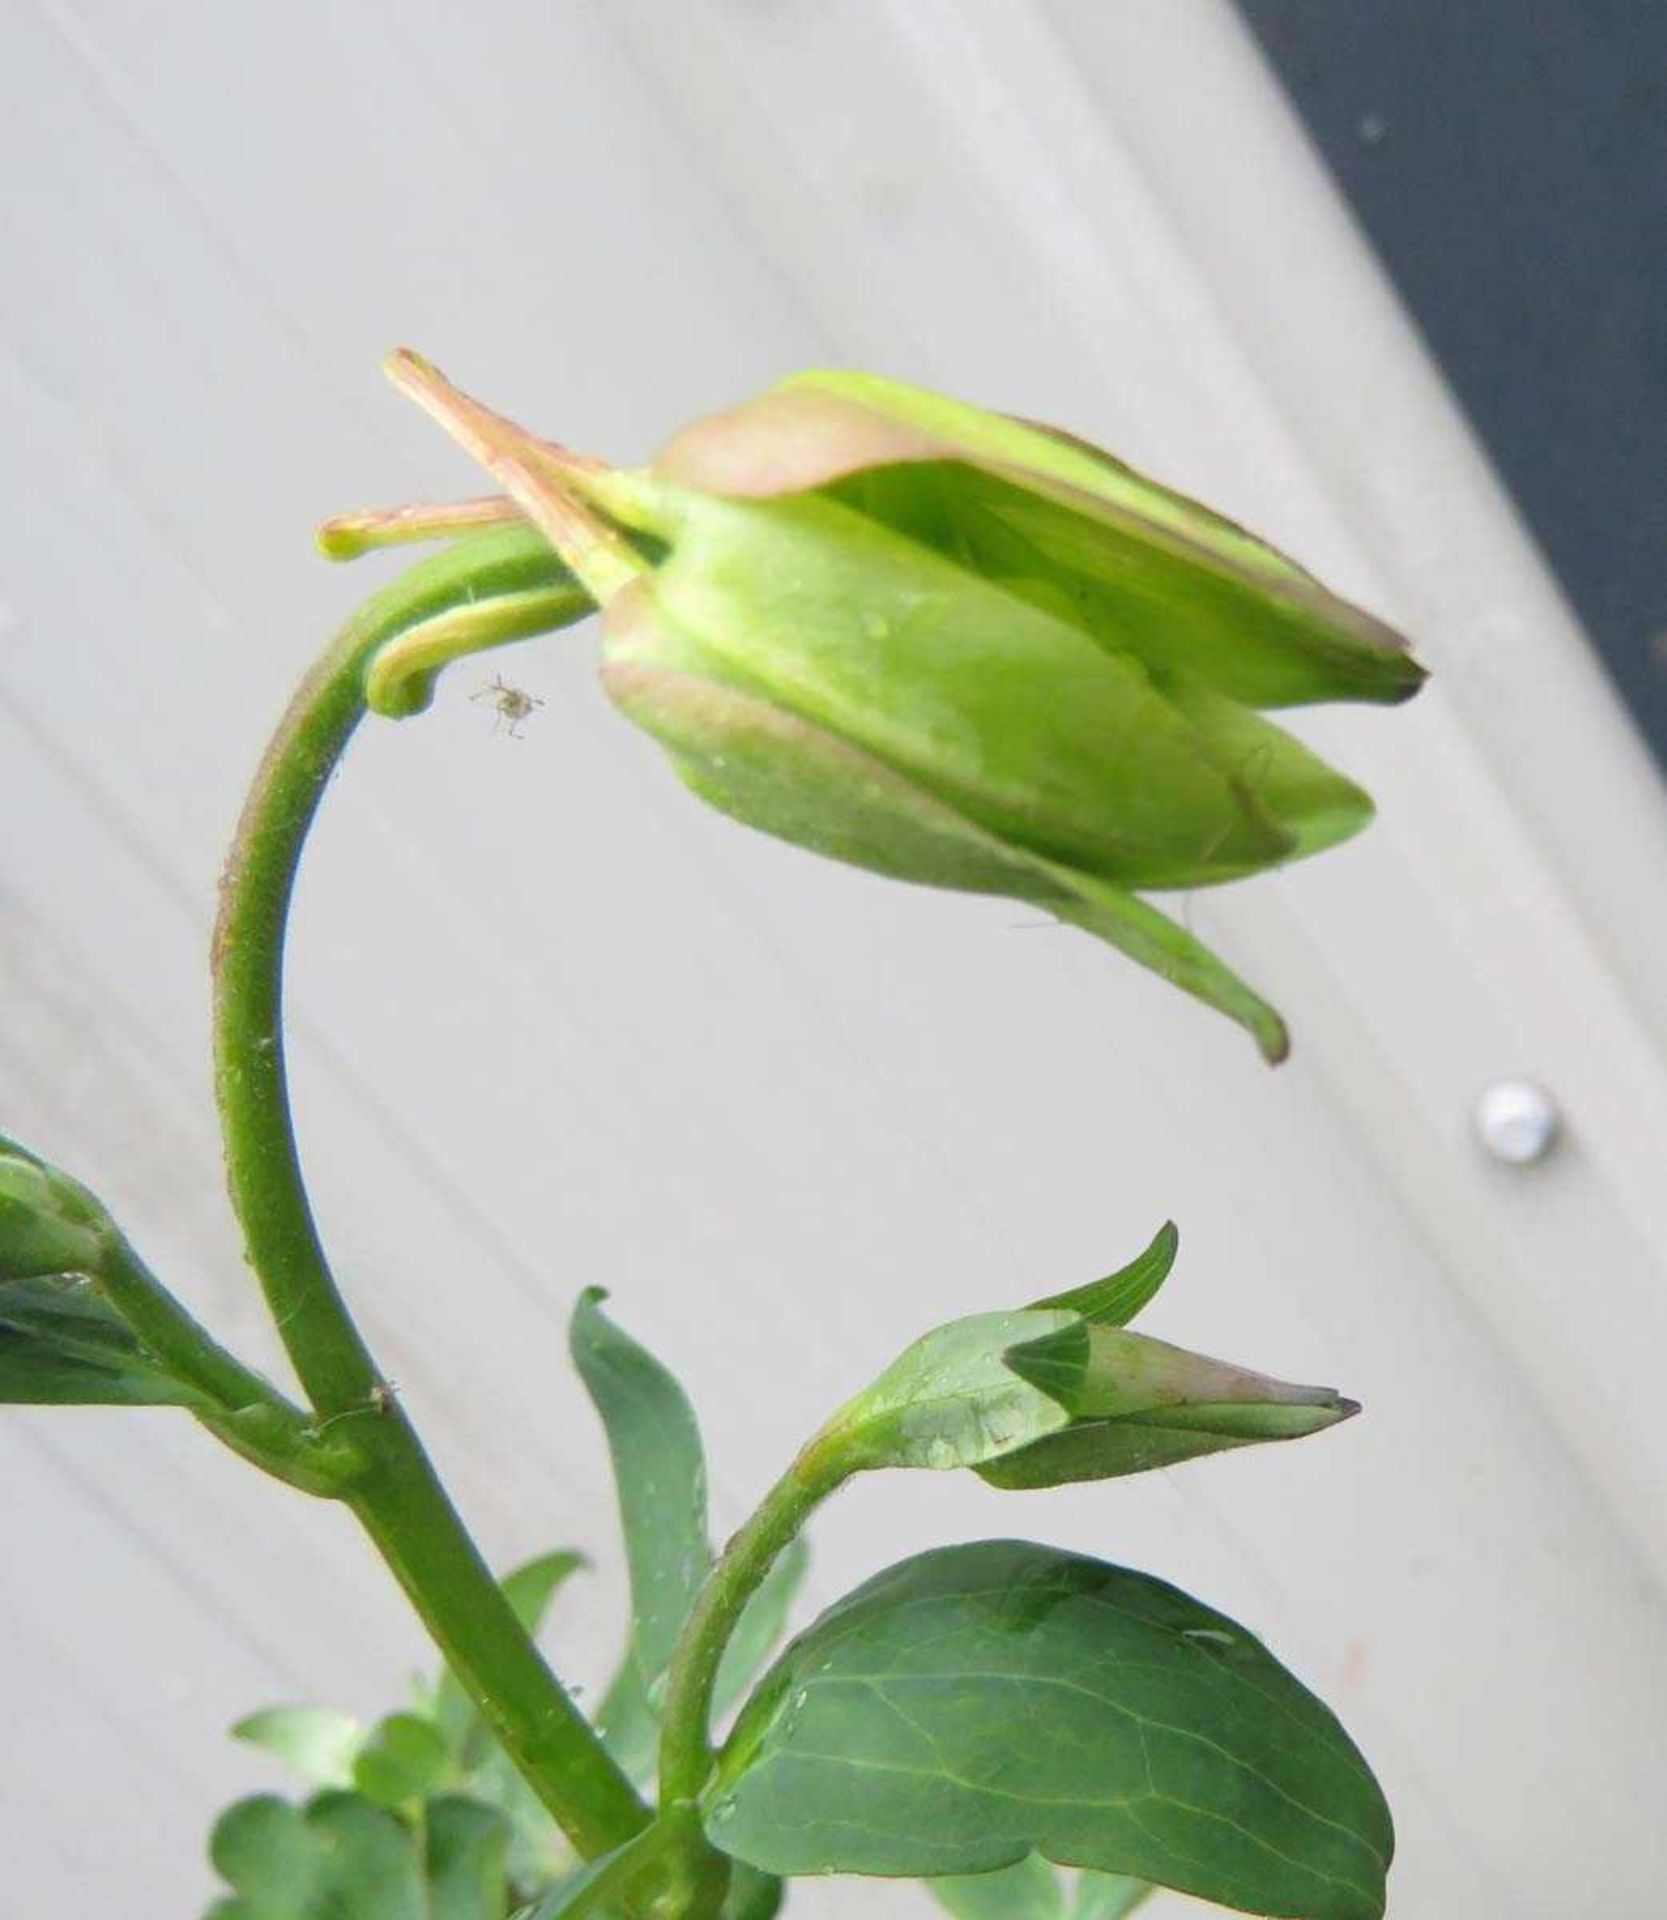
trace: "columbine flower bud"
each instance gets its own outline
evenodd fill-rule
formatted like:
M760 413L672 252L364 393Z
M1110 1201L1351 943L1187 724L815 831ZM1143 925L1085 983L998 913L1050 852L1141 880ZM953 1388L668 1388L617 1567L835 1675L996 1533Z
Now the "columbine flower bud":
M1118 1477L1245 1445L1303 1437L1337 1424L1360 1409L1330 1389L1288 1383L1126 1330L1124 1323L1147 1304L1168 1273L1177 1245L1173 1226L1166 1226L1137 1261L1103 1280L1013 1311L978 1315L947 1323L914 1342L876 1380L835 1413L810 1448L823 1462L849 1472L882 1467L971 1468L996 1487L1020 1489Z
M1341 1398L1334 1390L1285 1382L1123 1329L1079 1322L1008 1350L1004 1364L1062 1408L1070 1420L1064 1428L979 1469L992 1484L1015 1489L1141 1472L1243 1445L1302 1437L1330 1427L1360 1411L1357 1403Z
M662 742L689 787L734 817L806 847L904 880L1021 898L1101 937L1251 1028L1270 1060L1287 1050L1280 1018L1195 939L1135 896L1232 880L1320 850L1356 832L1371 815L1369 798L1258 711L1325 699L1403 700L1424 677L1397 636L1246 532L1077 439L868 375L809 373L678 435L648 469L624 472L574 458L468 401L412 356L399 357L394 376L487 464L590 588L605 613L604 683L617 705Z

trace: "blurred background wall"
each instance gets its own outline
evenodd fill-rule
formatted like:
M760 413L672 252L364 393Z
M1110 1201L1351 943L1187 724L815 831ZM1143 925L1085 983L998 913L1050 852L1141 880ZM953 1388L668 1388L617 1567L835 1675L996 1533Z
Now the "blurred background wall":
M1311 1446L1026 1500L924 1475L850 1492L817 1524L813 1604L926 1542L1020 1531L1158 1570L1250 1624L1340 1711L1385 1780L1402 1836L1391 1911L1407 1920L1648 1920L1667 1880L1655 1785L1667 1703L1665 1434L1658 1413L1667 1236L1667 820L1657 776L1575 618L1238 14L1219 0L515 0L225 7L198 0L30 0L7 17L0 86L8 296L0 320L0 1122L104 1191L152 1259L223 1336L276 1364L222 1201L206 1069L206 946L216 875L242 788L290 684L381 563L344 577L310 553L310 527L333 510L478 487L464 463L378 380L379 355L408 340L517 417L620 460L645 456L672 426L807 363L861 364L1075 428L1250 523L1411 634L1436 679L1412 710L1303 716L1300 728L1375 792L1382 819L1359 845L1290 876L1190 901L1188 916L1292 1016L1296 1058L1270 1076L1240 1034L1089 942L1010 905L919 893L811 861L699 811L598 693L586 629L454 673L423 721L370 727L334 791L303 879L292 972L298 1119L328 1241L392 1377L496 1560L581 1542L599 1566L561 1605L552 1644L588 1684L605 1672L620 1575L598 1433L563 1358L566 1310L595 1281L690 1383L712 1451L716 1525L733 1525L819 1414L927 1323L1103 1272L1174 1214L1184 1250L1153 1331L1357 1394L1368 1416ZM251 1476L171 1413L5 1418L0 1914L192 1914L210 1894L201 1841L219 1804L279 1776L221 1734L235 1716L274 1699L389 1705L425 1650L349 1522ZM1566 1137L1540 1165L1501 1166L1473 1137L1479 1091L1525 1073L1556 1095ZM916 1890L834 1882L794 1896L804 1914L924 1914ZM497 667L546 703L512 740L471 697Z

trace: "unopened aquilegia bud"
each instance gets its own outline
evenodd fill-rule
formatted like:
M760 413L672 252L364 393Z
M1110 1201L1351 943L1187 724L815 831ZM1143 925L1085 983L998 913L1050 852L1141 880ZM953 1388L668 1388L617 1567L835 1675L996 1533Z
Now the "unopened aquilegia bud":
M603 682L617 706L659 740L690 788L735 818L805 847L903 880L1022 899L1096 935L1247 1026L1271 1060L1288 1046L1281 1018L1200 942L1138 896L1235 880L1327 848L1362 828L1373 810L1365 793L1264 716L1264 710L1338 699L1398 703L1424 678L1399 637L1247 532L1078 439L891 381L853 373L807 373L677 435L648 468L617 470L564 452L466 398L412 354L392 361L393 376L483 462L591 592L604 614Z

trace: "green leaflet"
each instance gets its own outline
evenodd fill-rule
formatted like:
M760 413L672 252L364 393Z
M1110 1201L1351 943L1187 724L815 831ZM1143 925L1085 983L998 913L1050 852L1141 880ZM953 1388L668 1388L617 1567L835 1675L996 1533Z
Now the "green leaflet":
M926 1877L989 1871L1036 1851L1048 1858L1169 1886L1249 1912L1298 1920L1379 1920L1393 1841L1388 1812L1372 1774L1333 1716L1237 1624L1151 1577L1045 1547L1001 1540L928 1552L887 1571L832 1608L789 1648L760 1686L725 1749L707 1804L707 1832L733 1855L781 1875L839 1872Z
M432 1720L414 1712L398 1712L387 1715L372 1729L353 1761L353 1785L360 1794L394 1810L425 1800L439 1791L450 1773L450 1759L444 1737Z
M424 1810L425 1828L424 1857L427 1879L428 1920L500 1920L508 1904L505 1877L509 1837L503 1817L495 1810L458 1794L430 1798Z
M299 1807L272 1795L236 1802L218 1820L209 1844L212 1862L236 1896L214 1903L204 1920L504 1920L508 1898L503 1876L504 1826L494 1811L455 1795L429 1801L422 1839L400 1816L354 1792L325 1792Z
M353 1765L368 1738L367 1729L351 1716L329 1708L305 1706L275 1706L245 1716L230 1729L233 1737L272 1753L294 1769L310 1786L343 1789L353 1784Z

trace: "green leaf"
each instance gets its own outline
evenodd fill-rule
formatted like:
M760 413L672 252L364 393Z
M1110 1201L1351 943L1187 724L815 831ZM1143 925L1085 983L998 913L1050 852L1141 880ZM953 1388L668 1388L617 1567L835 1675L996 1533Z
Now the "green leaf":
M1070 1416L1060 1404L1015 1372L1004 1357L1011 1349L1039 1345L1048 1336L1081 1326L1074 1313L1022 1310L971 1316L938 1327L915 1342L870 1385L838 1411L823 1430L826 1446L855 1470L894 1467L949 1469L977 1466L1067 1426Z
M303 1809L270 1795L239 1802L222 1814L209 1843L213 1863L238 1897L210 1909L221 1920L502 1920L507 1899L500 1884L494 1894L483 1857L484 1833L480 1820L438 1801L440 1840L430 1842L429 1861L439 1875L431 1880L416 1833L398 1815L354 1792L319 1793Z
M1080 1877L1071 1920L1123 1920L1147 1899L1154 1890L1150 1884L1118 1875L1106 1875L1086 1871Z
M324 1861L317 1839L299 1808L277 1796L264 1795L239 1801L222 1812L211 1833L209 1847L211 1861L226 1883L249 1900L254 1911L277 1920L306 1915L324 1875Z
M311 1785L322 1787L347 1787L352 1783L353 1765L366 1740L366 1731L358 1721L333 1709L307 1706L276 1706L248 1715L230 1728L233 1737L273 1753L294 1768Z
M421 1854L416 1837L396 1814L353 1792L329 1792L318 1796L306 1806L306 1823L319 1840L328 1863L324 1897L305 1911L305 1920L429 1920Z
M372 1729L352 1764L353 1784L361 1794L389 1808L399 1808L439 1790L450 1772L450 1756L443 1736L431 1720L410 1711L389 1714Z
M509 1835L507 1822L498 1811L458 1794L430 1798L425 1809L425 1848L429 1920L504 1920L506 1905L506 1873Z
M1163 1224L1149 1246L1129 1264L1099 1281L1030 1303L1036 1310L1057 1309L1072 1311L1090 1323L1121 1327L1130 1324L1158 1292L1171 1271L1178 1253L1178 1229L1172 1220Z
M1064 1896L1054 1869L1037 1854L1029 1854L1011 1866L982 1874L938 1878L927 1883L936 1901L959 1920L1067 1920Z
M559 1549L540 1555L511 1571L500 1584L514 1614L529 1634L536 1637L553 1597L569 1577L587 1564L584 1556L575 1550ZM470 1697L450 1667L443 1668L434 1690L432 1714L454 1757L477 1765L485 1726Z
M94 1283L75 1274L18 1279L0 1284L0 1404L199 1405L202 1397L157 1366Z
M632 1591L632 1651L639 1669L650 1686L663 1674L710 1560L706 1515L707 1493L703 1451L694 1413L681 1387L665 1367L602 1312L603 1289L588 1289L580 1298L569 1329L573 1359L603 1422L614 1469Z
M602 1420L612 1460L631 1586L632 1629L621 1673L609 1687L597 1716L602 1731L629 1749L639 1748L674 1647L710 1563L704 1456L694 1412L670 1371L600 1311L605 1291L592 1288L580 1296L569 1330L573 1358Z
M1038 1545L997 1541L928 1552L887 1571L830 1610L785 1652L744 1710L723 1752L707 1805L708 1833L726 1852L777 1874L969 1875L1013 1864L1026 1853L1165 1885L1247 1911L1297 1920L1379 1920L1393 1839L1388 1812L1372 1774L1333 1716L1237 1624L1151 1577Z

